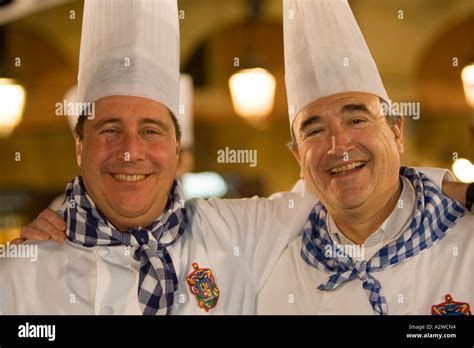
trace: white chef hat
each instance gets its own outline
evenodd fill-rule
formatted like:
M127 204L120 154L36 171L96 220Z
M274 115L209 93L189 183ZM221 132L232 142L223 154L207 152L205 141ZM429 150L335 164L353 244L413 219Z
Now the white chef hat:
M284 39L285 61L285 77L289 108L290 128L298 114L303 108L315 101L334 94L349 92L363 92L377 95L386 101L390 102L377 68L358 25L354 17L347 0L284 0Z
M191 76L187 74L181 74L180 79L179 104L179 112L177 115L178 121L181 127L181 149L187 149L193 147L194 143L193 116L193 80Z
M106 96L123 95L143 97L158 101L166 106L176 115L178 111L179 85L179 26L177 0L85 0L81 41L78 83L78 101L83 102L92 102Z

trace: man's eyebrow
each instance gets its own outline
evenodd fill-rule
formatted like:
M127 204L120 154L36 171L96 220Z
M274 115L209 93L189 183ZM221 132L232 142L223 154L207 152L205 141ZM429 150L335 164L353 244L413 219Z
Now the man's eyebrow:
M120 118L113 117L111 118L106 118L101 120L95 125L94 126L95 130L100 128L104 125L110 123L121 124L122 122ZM169 128L165 123L160 120L158 120L150 118L145 118L139 121L142 125L145 124L150 124L148 123L154 124L164 129L168 129Z
M149 124L149 123L157 125L157 126L166 130L170 128L163 122L161 120L149 118L145 118L140 121L140 122L142 125L145 124Z
M121 123L121 120L118 118L113 117L111 118L106 118L101 120L95 124L93 128L95 129L99 129L100 128L104 125L108 123Z
M363 112L367 114L372 117L374 117L372 113L367 107L366 105L362 104L346 104L341 108L341 112L344 113L359 112L357 111Z
M303 132L305 128L312 124L320 121L321 120L321 116L313 115L315 116L312 116L303 121L300 126L300 132Z

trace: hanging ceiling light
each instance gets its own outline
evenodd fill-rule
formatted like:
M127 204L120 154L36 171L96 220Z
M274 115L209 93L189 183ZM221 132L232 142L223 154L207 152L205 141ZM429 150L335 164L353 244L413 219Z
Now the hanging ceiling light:
M244 69L232 75L229 80L229 84L233 106L236 113L245 118L259 118L264 117L271 113L273 108L276 83L274 76L266 70L262 68L255 68L251 69Z
M16 126L21 122L25 101L25 90L22 86L18 84L12 79L0 78L0 106L1 104L0 113L0 137L5 137L9 136Z
M274 76L268 71L263 68L264 64L259 50L255 45L251 38L257 24L262 19L262 0L247 0L249 12L248 18L244 28L244 35L247 39L245 44L246 50L243 56L243 60L242 70L235 72L229 79L229 86L234 112L256 127L262 126L265 122L266 117L272 112L274 102L276 83Z
M11 65L6 62L9 61L7 53L7 35L5 27L0 26L0 137L5 137L9 136L16 126L21 122L25 101L25 89L12 78L7 78L4 76L11 76L9 69L7 68Z
M466 101L469 106L474 109L474 63L472 63L463 68L461 75L463 83L464 90Z

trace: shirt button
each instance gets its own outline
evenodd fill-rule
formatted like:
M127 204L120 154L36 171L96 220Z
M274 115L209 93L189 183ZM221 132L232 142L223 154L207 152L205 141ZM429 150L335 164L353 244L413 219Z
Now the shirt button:
M101 312L103 316L104 315L113 315L115 311L114 310L111 306L106 306L104 307L103 307Z

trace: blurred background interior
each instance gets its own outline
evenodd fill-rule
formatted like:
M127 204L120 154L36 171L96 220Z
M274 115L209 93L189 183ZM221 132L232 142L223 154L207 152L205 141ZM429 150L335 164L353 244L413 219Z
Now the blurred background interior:
M282 6L281 0L179 0L181 40L181 71L191 76L193 81L192 105L187 111L193 115L192 129L194 134L183 157L183 172L194 173L186 177L189 195L235 197L267 196L274 192L290 189L299 178L299 167L286 147L289 136L287 105L284 81ZM78 174L72 134L67 118L55 115L56 103L63 101L67 90L76 84L77 80L83 1L33 0L0 0L0 244L17 236L21 226L29 222L55 198L62 193L68 181ZM405 165L452 168L454 161L463 158L474 163L474 71L474 0L349 0L378 67L392 101L415 101L421 103L421 119L405 119L406 152L401 159ZM217 151L226 149L257 150L257 164L254 168L247 163L218 163ZM469 161L457 161L456 173L464 181L474 181L473 168ZM260 105L245 105L245 91L259 94ZM251 71L249 83L241 70L259 67L266 70ZM464 68L464 89L462 74Z

